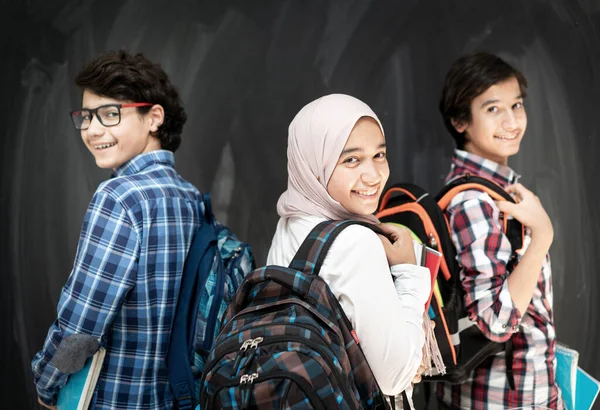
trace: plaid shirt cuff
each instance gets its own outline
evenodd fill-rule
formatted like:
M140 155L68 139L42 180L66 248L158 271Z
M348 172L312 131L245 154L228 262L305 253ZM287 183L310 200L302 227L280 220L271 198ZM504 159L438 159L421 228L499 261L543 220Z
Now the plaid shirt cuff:
M520 313L514 304L510 295L508 287L508 281L505 280L492 305L488 308L477 312L477 309L471 309L471 314L481 330L487 338L495 342L502 343L507 341L514 333L518 331L522 318Z

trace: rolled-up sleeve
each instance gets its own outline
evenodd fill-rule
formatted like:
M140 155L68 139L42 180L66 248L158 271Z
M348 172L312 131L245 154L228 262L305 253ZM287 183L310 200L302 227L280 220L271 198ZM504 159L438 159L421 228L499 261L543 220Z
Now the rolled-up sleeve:
M71 334L86 334L101 342L130 289L134 286L140 246L138 236L124 208L107 194L100 192L94 195L85 215L73 269L62 291L58 307L57 318L51 326L42 350L36 354L32 362L32 369L38 395L46 405L55 405L58 391L66 382L68 376L55 366L53 359L63 340Z
M457 259L462 268L461 273L462 284L465 290L465 303L470 319L475 321L486 337L495 342L505 342L517 331L521 320L521 315L514 303L509 292L507 278L509 273L506 268L512 253L510 242L503 232L500 222L500 212L490 196L478 191L465 191L454 198L449 205L447 212L452 233L452 239L457 251Z

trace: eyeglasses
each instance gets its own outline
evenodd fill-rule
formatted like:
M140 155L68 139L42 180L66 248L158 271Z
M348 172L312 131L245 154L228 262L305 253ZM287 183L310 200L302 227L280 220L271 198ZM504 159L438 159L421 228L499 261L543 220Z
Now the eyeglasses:
M87 130L90 125L94 115L95 115L99 121L103 126L110 127L118 125L121 120L121 114L120 112L121 108L151 106L155 104L149 103L127 103L123 104L108 104L100 106L94 109L80 109L72 111L70 113L73 124L77 130Z

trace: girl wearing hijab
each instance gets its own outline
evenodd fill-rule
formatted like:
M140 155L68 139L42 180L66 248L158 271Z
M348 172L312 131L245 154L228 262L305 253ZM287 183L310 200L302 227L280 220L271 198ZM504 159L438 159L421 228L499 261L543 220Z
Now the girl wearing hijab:
M374 214L389 174L383 129L376 115L365 103L349 95L331 94L320 98L303 107L289 126L288 147L288 187L278 201L277 209L280 217L268 256L267 264L287 266L310 231L319 223L326 220L357 220L379 224ZM353 225L343 230L333 244L322 266L320 274L339 301L359 338L366 358L383 393L389 396L399 396L402 391L409 389L422 361L425 338L423 327L424 307L430 292L430 275L426 268L415 266L415 255L409 230L380 223L380 228L395 239L394 243L363 226Z

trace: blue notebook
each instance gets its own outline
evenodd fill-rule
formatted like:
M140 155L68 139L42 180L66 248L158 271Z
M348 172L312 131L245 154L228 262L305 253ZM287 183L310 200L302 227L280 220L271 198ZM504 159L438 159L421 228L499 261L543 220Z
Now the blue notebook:
M561 390L566 410L575 410L577 373L579 354L577 351L560 344L557 344L556 351L557 365L556 376L556 380Z
M587 410L591 409L598 395L600 388L600 382L591 376L581 368L578 368L577 374L576 405L576 410Z
M600 389L600 382L591 376L578 366L579 353L575 350L559 344L558 343L556 352L557 364L556 380L561 390L566 409L569 410L590 410L596 399Z
M98 379L102 366L106 352L104 348L100 347L100 349L91 357L87 360L83 368L79 371L69 376L67 383L59 391L57 406L57 410L88 410Z

